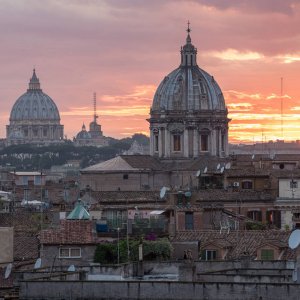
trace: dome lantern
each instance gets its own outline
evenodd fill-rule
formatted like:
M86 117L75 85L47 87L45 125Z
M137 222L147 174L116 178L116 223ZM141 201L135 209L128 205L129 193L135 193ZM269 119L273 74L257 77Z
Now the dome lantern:
M190 31L191 33L190 25L189 21L188 23L187 33L186 44L182 47L181 48L181 66L197 66L197 59L196 61L197 55L197 50L191 42Z
M40 88L40 84L39 80L36 75L35 70L36 69L33 69L33 73L32 78L31 78L29 83L29 87L28 91L33 90L41 90Z

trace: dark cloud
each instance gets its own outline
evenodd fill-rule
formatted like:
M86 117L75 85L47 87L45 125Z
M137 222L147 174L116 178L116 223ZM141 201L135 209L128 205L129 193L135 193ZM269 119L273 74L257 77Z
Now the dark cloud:
M276 13L289 15L293 14L294 9L295 5L299 4L300 0L194 0L198 3L203 4L210 7L214 7L218 9L223 10L232 9L244 12L245 13Z

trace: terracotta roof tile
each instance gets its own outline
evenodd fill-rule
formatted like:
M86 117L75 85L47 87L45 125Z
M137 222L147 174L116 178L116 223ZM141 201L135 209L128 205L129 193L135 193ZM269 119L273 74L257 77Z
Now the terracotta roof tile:
M93 222L88 220L62 220L59 229L50 229L41 231L40 240L42 244L91 244L95 243L95 236L93 230Z
M219 230L205 230L201 231L184 231L177 234L173 241L200 241L200 245L201 249L210 243L214 243L220 245L225 248L230 248L227 259L237 259L244 255L242 254L245 252L249 253L251 257L256 257L257 250L267 241L276 247L280 248L284 248L284 254L282 257L283 260L288 259L295 259L295 251L288 248L288 240L290 232L278 230L273 230L257 231L253 230L245 231L232 231L228 234L224 230L221 234Z

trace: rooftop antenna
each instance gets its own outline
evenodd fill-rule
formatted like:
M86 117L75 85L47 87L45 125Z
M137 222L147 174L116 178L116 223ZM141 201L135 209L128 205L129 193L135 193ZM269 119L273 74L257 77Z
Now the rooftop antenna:
M283 97L282 99L283 93L283 77L281 77L281 88L280 92L281 106L281 134L282 140L284 140L283 131Z
M96 92L94 92L93 96L93 100L94 114L94 121L96 124L98 116L97 114L96 101Z
M12 263L9 263L6 267L4 278L7 279L8 279L11 273L12 269Z

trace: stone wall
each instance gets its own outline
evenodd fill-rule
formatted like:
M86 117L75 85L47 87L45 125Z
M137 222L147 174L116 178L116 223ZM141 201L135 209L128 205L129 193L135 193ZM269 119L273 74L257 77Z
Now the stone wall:
M226 300L238 299L249 300L267 299L278 300L286 299L293 300L299 299L299 284L288 284L284 283L280 284L238 283L219 283L217 282L197 283L182 282L140 281L45 281L22 281L20 289L20 299L24 300L43 299L55 300L62 299L88 299L93 300L116 299L126 299L130 300L137 299L157 300L161 299L168 300L174 300L178 299L187 300L201 299Z

